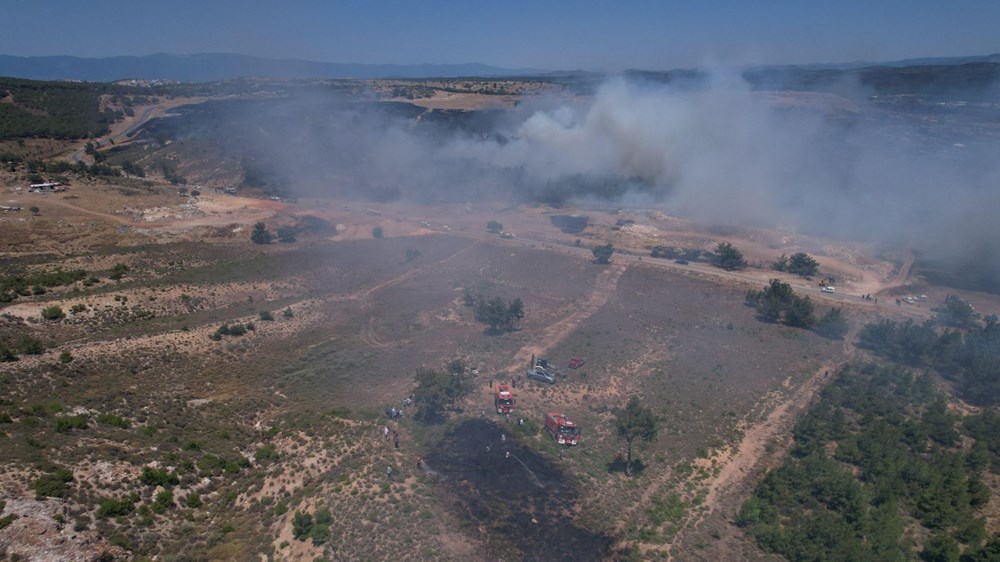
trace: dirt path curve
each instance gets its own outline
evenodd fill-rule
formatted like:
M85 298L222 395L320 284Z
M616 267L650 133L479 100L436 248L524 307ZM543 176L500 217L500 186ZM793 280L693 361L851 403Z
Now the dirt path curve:
M568 316L546 327L533 341L541 343L524 345L515 355L507 369L513 372L517 372L526 368L532 356L543 357L548 349L556 346L575 331L579 325L603 307L611 296L617 289L618 281L629 265L623 261L617 261L600 273L597 277L593 288L586 301Z

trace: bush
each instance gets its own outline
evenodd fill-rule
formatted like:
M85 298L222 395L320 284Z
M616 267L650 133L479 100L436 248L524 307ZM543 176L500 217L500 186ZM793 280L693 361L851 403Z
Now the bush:
M58 320L64 318L66 316L62 309L57 305L53 305L43 309L41 313L42 318L46 320Z
M280 453L278 453L274 446L269 444L258 448L254 457L258 462L266 460L278 460L280 457Z
M293 537L298 540L303 541L308 537L314 525L312 514L297 511L293 517Z
M112 267L111 272L110 270L109 278L113 280L118 281L130 270L128 266L122 263L118 263Z
M375 226L372 231L372 235L374 238L379 239L383 237L384 233L384 232L381 226Z
M720 242L716 248L715 265L723 269L731 271L744 268L748 265L741 251L728 242Z
M260 311L259 316L260 320L265 321L272 321L275 319L274 318L273 314L269 311Z
M613 245L609 243L605 245L594 247L591 252L598 264L607 264L609 263L614 251Z
M794 274L804 277L809 277L816 274L818 270L819 264L813 257L803 252L797 252L789 258L787 266L787 271Z
M98 509L97 514L99 518L115 517L127 515L133 511L135 502L132 496L118 499L108 497L100 498L98 504Z
M188 508L195 509L202 507L203 503L199 494L195 492L191 492L186 496L185 500L185 504Z
M39 339L23 333L16 341L16 348L20 353L28 355L39 355L45 351L45 346Z
M97 416L96 419L97 423L126 429L130 428L130 422L126 419L116 415L105 413Z
M251 241L257 244L269 244L273 238L272 234L266 230L266 225L262 222L257 222L254 226L254 228L251 234Z
M63 350L59 357L59 362L63 364L67 364L73 361L73 357L69 350Z
M174 503L172 491L168 489L164 489L157 493L154 500L153 508L154 512L161 513L167 509L174 507L175 503Z
M35 483L36 498L40 499L47 497L63 498L67 496L69 492L68 483L74 480L71 470L64 468L57 468L54 472L40 476Z
M165 469L152 468L147 466L143 468L139 481L148 486L157 486L168 487L179 484L179 478L175 472L169 472Z
M86 429L88 425L86 416L82 415L77 415L75 416L63 416L56 419L55 431L58 433L66 433L74 429Z

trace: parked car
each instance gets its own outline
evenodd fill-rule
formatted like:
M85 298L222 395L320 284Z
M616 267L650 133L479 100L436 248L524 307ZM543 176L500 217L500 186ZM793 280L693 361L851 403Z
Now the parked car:
M822 292L827 293L834 293L836 289L832 286L826 286L822 288Z
M550 374L542 367L537 366L528 369L526 372L527 378L550 384L554 384L556 381L555 377Z

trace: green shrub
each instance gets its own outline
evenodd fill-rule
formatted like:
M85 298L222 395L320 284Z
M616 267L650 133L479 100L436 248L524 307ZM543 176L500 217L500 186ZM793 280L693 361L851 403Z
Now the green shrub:
M273 314L269 311L260 311L259 316L260 320L265 321L273 321L274 319Z
M293 518L293 537L298 540L303 541L309 536L314 524L312 514L301 512L296 512Z
M172 490L164 489L157 493L153 505L153 510L158 513L163 513L164 510L174 507L175 503L174 503Z
M134 506L135 502L132 497L117 499L115 498L105 497L99 499L97 515L102 518L124 516L135 510Z
M71 470L64 468L57 468L54 472L42 475L35 481L35 487L36 497L40 499L47 497L65 498L69 492L69 488L68 483L74 480Z
M280 453L278 453L274 446L269 444L258 448L255 454L255 458L258 462L266 460L278 460L280 457Z
M58 320L64 318L66 316L62 309L57 305L53 305L43 309L41 313L42 318L46 320Z
M97 423L126 429L130 428L130 422L126 419L116 415L105 413L97 416L96 419Z
M27 334L23 334L16 339L15 347L21 353L27 355L38 355L44 352L46 348L42 341L34 337Z
M179 484L179 478L175 472L169 472L165 469L152 468L147 466L143 468L140 478L140 482L145 485L154 486L170 487Z
M76 415L74 416L61 416L56 419L55 430L58 433L66 433L74 429L86 429L88 425L86 416L82 415Z
M185 505L190 508L195 509L201 507L203 504L202 500L199 494L195 492L191 492L186 496L185 501Z

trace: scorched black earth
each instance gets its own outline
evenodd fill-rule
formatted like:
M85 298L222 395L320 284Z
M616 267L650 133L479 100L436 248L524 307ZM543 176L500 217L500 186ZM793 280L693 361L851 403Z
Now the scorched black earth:
M441 483L470 521L474 523L488 549L487 556L499 560L565 560L569 561L602 560L608 556L611 541L609 537L577 526L572 519L573 508L578 494L564 472L530 449L520 445L508 432L510 427L483 420L470 420L453 429L426 460L426 469L441 477Z

